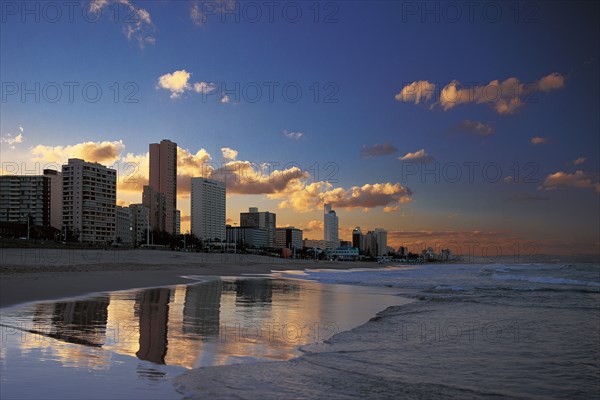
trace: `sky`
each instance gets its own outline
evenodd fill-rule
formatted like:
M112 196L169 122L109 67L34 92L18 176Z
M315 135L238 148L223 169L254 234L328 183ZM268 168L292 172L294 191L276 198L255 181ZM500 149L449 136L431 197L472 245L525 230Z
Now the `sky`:
M599 4L590 2L457 2L371 1L317 2L155 1L99 0L79 2L0 1L0 159L3 174L37 174L45 167L58 168L72 156L114 167L118 172L118 204L141 203L141 191L148 178L148 145L167 138L178 144L178 207L182 212L182 231L189 229L189 189L191 176L206 176L227 181L227 223L239 224L239 213L251 206L277 213L278 226L299 226L306 238L323 239L323 203L331 202L339 217L340 239L350 240L352 229L359 225L364 233L377 227L388 230L388 244L396 248L450 247L455 253L479 255L598 254L600 249L599 66Z

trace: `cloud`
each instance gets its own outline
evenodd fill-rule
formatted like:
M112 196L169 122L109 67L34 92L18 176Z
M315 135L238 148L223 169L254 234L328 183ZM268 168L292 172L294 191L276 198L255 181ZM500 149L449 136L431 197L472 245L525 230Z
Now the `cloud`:
M452 109L458 105L471 103L478 104L489 104L499 114L512 114L529 102L535 101L535 96L538 91L547 93L564 87L564 77L556 72L529 83L525 83L514 77L510 77L503 81L493 80L485 84L462 84L459 80L454 80L442 87L439 93L439 98L429 107L439 106L445 111ZM395 97L396 100L418 104L422 101L427 102L431 100L436 92L437 85L428 81L416 81L404 87Z
M174 99L178 97L186 91L190 89L189 81L191 74L184 69L182 70L178 70L172 73L168 73L163 75L159 77L158 82L158 87L171 91L171 98Z
M189 196L191 188L191 177L208 177L216 167L209 161L213 158L206 150L202 148L195 153L190 152L189 150L178 147L177 160L177 180L178 194L184 197Z
M122 151L125 147L122 141L85 142L73 145L61 146L52 146L38 145L31 149L31 153L34 157L34 161L43 161L61 163L67 162L68 158L79 158L91 162L97 162L110 165L119 159Z
M550 142L549 138L548 138L536 136L530 139L530 142L535 145L539 145L546 144L550 143Z
M419 104L421 100L428 101L434 96L435 92L436 85L433 83L424 80L420 81L415 81L403 87L399 93L394 96L397 101L412 102L415 104Z
M220 102L223 104L228 104L230 101L230 99L228 95L222 94L222 96Z
M597 182L593 182L591 177L583 171L579 170L574 173L569 173L561 171L548 175L545 179L540 188L547 190L553 190L559 188L573 187L578 188L593 188L596 192L600 192L600 184Z
M305 135L301 132L292 132L285 130L284 129L283 134L284 136L290 139L297 140L298 140L304 136Z
M393 207L410 202L412 194L411 190L397 183L383 183L365 184L361 186L354 186L348 189L339 187L335 188L328 182L319 181L314 183L291 186L291 190L268 196L273 199L283 199L279 204L279 208L289 208L301 212L305 212L321 208L324 203L332 203L336 209L350 209L360 208L366 211L376 207Z
M236 4L235 0L215 0L210 2L201 2L197 1L193 2L190 8L190 17L193 23L198 26L203 26L207 21L209 15L214 14L219 14L224 13L228 11L230 12L236 9Z
M303 228L303 232L306 233L308 232L323 231L324 227L324 222L319 220L312 220L307 223L307 225Z
M483 136L488 136L494 133L494 129L492 125L481 123L483 122L468 120L470 119L465 119L456 125L455 129L459 132L478 135Z
M233 160L237 159L238 151L232 149L227 147L223 147L225 148L221 148L222 155L224 159Z
M374 144L373 146L369 147L364 144L361 148L361 158L370 158L379 156L383 156L395 153L398 149L390 143L387 142L382 144Z
M20 127L19 126L20 133L13 137L13 135L9 133L1 137L0 138L0 143L6 143L11 148L9 149L14 149L17 147L15 145L23 142L24 138L23 133L22 135L23 129L24 128Z
M146 44L155 44L156 40L153 34L155 28L150 14L146 9L142 8L128 0L92 0L89 4L88 11L93 14L101 16L103 8L110 6L110 11L106 14L115 16L114 23L119 23L119 16L125 16L122 18L123 26L122 30L128 40L136 40L139 47L143 49ZM121 7L125 8L122 11Z
M383 212L386 213L393 213L399 210L401 208L398 206L386 206L383 208Z
M215 92L217 89L217 85L209 82L198 82L190 84L191 73L188 72L184 69L180 70L177 70L172 73L168 73L163 75L158 78L157 88L168 90L171 92L171 98L175 99L179 97L187 91L192 91L197 93L208 94Z
M428 162L434 160L432 159L434 158L427 154L427 152L423 149L422 149L415 152L410 152L401 157L398 157L399 160L404 161L413 161Z
M587 161L587 157L579 157L573 161L573 165L579 165L585 163Z
M269 164L260 164L247 161L231 161L224 164L220 167L210 171L210 178L226 182L227 192L237 194L264 194L271 195L289 191L293 191L292 187L301 188L301 179L308 179L309 174L296 167L289 168L284 170L276 170Z

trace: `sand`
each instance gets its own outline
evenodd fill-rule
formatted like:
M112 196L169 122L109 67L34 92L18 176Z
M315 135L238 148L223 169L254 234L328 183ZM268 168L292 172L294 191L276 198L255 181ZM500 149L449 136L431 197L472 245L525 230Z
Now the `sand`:
M0 308L27 302L81 296L89 293L172 285L190 282L183 276L190 275L217 276L239 276L245 274L267 274L275 270L301 270L309 268L346 269L351 268L382 267L374 262L337 262L283 259L264 256L214 253L210 254L154 250L110 250L50 249L11 249L1 248L0 253Z

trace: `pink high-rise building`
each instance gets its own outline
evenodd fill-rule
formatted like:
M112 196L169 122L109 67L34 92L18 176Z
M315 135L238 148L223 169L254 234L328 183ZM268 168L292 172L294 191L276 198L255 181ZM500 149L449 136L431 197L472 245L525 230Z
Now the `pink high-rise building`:
M152 143L149 147L149 182L154 192L164 193L165 199L164 230L175 235L176 229L177 191L177 144L168 140L163 140L159 143ZM160 223L156 225L164 225Z

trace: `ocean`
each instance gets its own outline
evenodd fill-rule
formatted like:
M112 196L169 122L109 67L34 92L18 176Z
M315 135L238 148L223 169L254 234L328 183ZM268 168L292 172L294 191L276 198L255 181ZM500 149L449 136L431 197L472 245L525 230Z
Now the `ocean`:
M189 285L95 294L75 299L27 304L0 310L2 337L0 358L1 398L245 398L249 399L292 398L486 399L507 398L540 399L600 399L600 267L599 263L482 263L413 265L373 269L284 271L265 276L212 278L191 276Z

